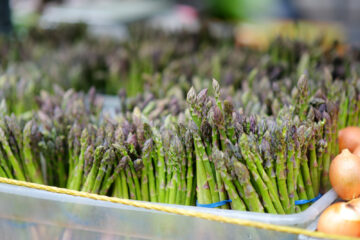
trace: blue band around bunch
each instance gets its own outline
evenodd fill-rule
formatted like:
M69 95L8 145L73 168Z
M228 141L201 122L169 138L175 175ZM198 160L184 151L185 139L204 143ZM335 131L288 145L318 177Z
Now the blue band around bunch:
M196 206L201 207L212 208L216 208L232 202L231 198L230 200L224 200L219 202L208 204L201 204L196 201ZM303 205L305 204L314 202L321 198L322 194L319 193L315 198L308 200L297 200L295 201L295 205Z
M297 200L295 201L295 205L303 205L305 204L314 202L318 200L322 195L319 193L315 198L308 200Z
M222 206L228 203L231 203L232 202L231 198L230 200L224 200L219 202L208 204L201 204L197 202L199 201L196 201L196 206L210 208L214 208Z

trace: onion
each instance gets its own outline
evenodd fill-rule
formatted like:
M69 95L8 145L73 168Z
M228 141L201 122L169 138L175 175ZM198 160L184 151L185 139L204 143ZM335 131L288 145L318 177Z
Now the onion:
M357 146L353 152L353 154L354 154L360 157L360 144L358 147Z
M340 151L347 148L348 149L352 152L354 151L356 147L360 145L360 127L347 127L339 131L339 147Z
M319 219L318 226L318 231L331 234L336 234L349 236L356 237L360 237L360 206L359 201L355 202L354 200L347 203L343 202L336 203L327 208L321 215Z
M357 156L351 153L349 150L345 149L338 155L334 158L330 166L329 175L331 184L334 189L339 196L340 197L345 200L350 200L356 198L360 196L360 157Z

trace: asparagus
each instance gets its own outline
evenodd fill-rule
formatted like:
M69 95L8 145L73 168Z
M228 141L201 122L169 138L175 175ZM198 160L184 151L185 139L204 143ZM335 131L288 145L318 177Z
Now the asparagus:
M213 153L213 158L217 171L220 171L221 177L224 183L226 190L227 191L230 198L232 200L231 205L232 209L245 211L246 207L242 200L239 196L234 185L231 180L231 178L227 172L226 172L223 160L224 158L224 153L220 151L217 148Z
M245 165L240 162L234 162L234 165L235 171L239 181L243 188L245 193L245 198L246 198L249 205L247 206L250 211L259 212L264 212L264 209L257 194L250 181L250 175Z
M104 195L106 194L113 183L118 176L120 172L124 167L126 163L126 158L124 158L119 161L112 174L109 178L105 178L105 181L104 181L100 191L100 194Z
M318 167L317 156L315 146L316 143L315 136L316 133L314 132L310 138L310 142L308 148L308 149L310 152L310 160L309 164L310 170L311 180L313 188L314 195L317 196L319 191L318 172ZM313 131L316 131L315 128Z
M159 202L164 203L165 203L165 196L166 176L165 169L164 152L163 147L158 131L153 128L154 138L153 137L156 146L157 156L157 160L156 164L158 175L157 187L159 194L158 198Z
M199 159L203 162L198 164L197 167L202 168L204 168L204 172L206 179L206 181L197 188L205 188L205 184L206 186L208 183L209 190L209 194L211 195L211 199L212 203L219 202L219 195L218 190L216 184L216 179L214 175L207 155L204 147L196 131L193 135L194 138L195 150L199 155Z
M26 168L26 171L31 181L42 184L44 183L42 177L40 169L37 163L34 159L34 157L31 148L32 150L31 143L31 132L34 125L35 125L33 121L29 121L25 126L23 132L23 140L24 164ZM63 165L61 162L60 164L59 164L62 169Z
M263 153L264 158L266 162L265 164L265 168L268 176L269 176L275 192L278 192L277 184L276 179L276 175L274 170L273 157L271 153L270 144L271 139L269 130L267 131L264 136L264 137L261 142L260 149Z
M154 195L155 187L154 177L152 172L149 172L150 170L151 158L152 139L148 139L145 143L144 145L143 154L143 159L144 167L142 171L141 180L141 188L142 198L144 201L148 201L151 199L151 195ZM149 190L150 188L150 192L149 194Z
M25 176L19 161L15 156L10 147L9 143L6 138L4 131L0 128L0 141L4 150L9 160L9 161L13 168L15 177L20 180L25 181Z
M191 130L187 130L185 136L185 140L187 163L187 170L186 181L187 179L186 186L186 194L185 205L190 205L191 203L192 193L194 192L193 185L194 174L193 169L193 144L192 135L190 131Z
M276 130L275 135L276 133L277 140L274 139L276 146L276 157L277 155L276 162L276 172L279 195L282 205L286 213L290 213L291 208L290 203L289 197L287 189L286 180L285 165L286 167L285 152L285 145L286 129L286 125L284 124L280 129Z
M81 148L78 162L75 163L76 165L73 171L73 177L69 185L69 188L75 190L79 190L81 186L83 174L83 169L85 160L84 156L87 146L89 140L88 137L88 132L86 128L82 131L81 138Z
M197 185L197 189L199 197L199 203L204 204L209 204L213 203L212 200L212 196L211 189L210 189L207 175L206 171L202 157L205 153L204 148L200 146L203 144L199 141L199 137L198 136L197 137L195 131L193 134L194 138L198 139L198 140L194 142L196 159L196 167Z
M63 79L71 79L72 83L56 80L65 90L59 87L49 90L46 73L43 78L36 72L13 73L9 78L0 78L0 116L0 176L65 187L78 190L146 201L194 205L196 199L200 203L212 203L229 199L234 202L221 208L278 213L294 213L300 210L294 204L295 199L310 199L329 188L328 172L331 159L337 154L337 132L340 127L359 124L359 87L356 80L347 81L353 74L342 71L331 54L325 54L327 58L311 54L312 46L304 46L304 50L294 50L296 45L290 43L282 48L276 41L269 60L259 54L226 47L222 52L205 45L203 51L201 41L194 43L193 38L184 38L183 48L189 42L198 51L178 49L172 38L159 48L161 53L149 53L149 48L139 44L140 57L129 46L122 57L113 61L107 60L101 74L96 66L116 44L104 49L95 44L96 53L90 51L89 61L81 57L79 61L80 70L73 72L71 68L60 75L75 74ZM116 91L119 75L123 79L139 79L140 73L144 72L145 86L137 81L128 86L132 95L134 87L145 91L130 100L125 91L119 93L123 109L114 117L102 113L102 104L92 87L87 95L66 89L83 81L75 73L88 76L90 82L97 84L96 79L103 74L110 84L106 83L106 91ZM213 70L224 86L221 90L217 80L212 81L213 97L208 92L209 82L203 80ZM322 79L323 74L314 64L320 62L333 71ZM353 69L357 69L357 62L352 63L353 55L345 57ZM308 67L307 75L301 75L299 81L292 81ZM29 83L19 80L24 73L28 75ZM246 74L249 81L238 81ZM72 56L61 56L71 61ZM183 97L189 88L186 101ZM195 89L203 89L196 95ZM318 87L324 91L314 92ZM159 39L168 39L160 34ZM211 70L208 65L217 67Z
M81 190L85 192L89 192L92 190L97 174L100 164L102 157L105 151L105 148L102 146L98 146L95 150L94 154L94 158L92 166L90 172L87 176L84 184L83 185Z
M295 152L294 148L295 148L293 141L292 136L296 130L293 125L286 138L288 143L287 146L287 158L286 162L287 168L287 188L289 196L290 204L290 211L291 213L295 213L295 192L296 186L295 173L294 168L296 168Z
M98 170L94 184L91 190L92 193L98 193L100 189L103 178L106 172L106 170L110 162L113 160L114 156L113 156L114 154L112 149L108 149L104 154L101 161L100 166Z
M262 168L260 169L256 168L261 165L255 163L259 161L250 151L248 144L248 140L246 134L243 134L239 140L239 145L241 148L242 154L257 186L259 190L264 202L264 206L269 213L277 213L277 211L282 211L282 208L276 200L272 201L271 199L276 197L273 192L269 193L269 189L273 187L269 179L265 177L265 172Z

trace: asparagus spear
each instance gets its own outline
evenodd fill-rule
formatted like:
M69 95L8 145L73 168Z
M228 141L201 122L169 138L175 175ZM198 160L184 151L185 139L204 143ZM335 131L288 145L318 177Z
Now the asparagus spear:
M103 156L101 161L100 166L98 170L94 184L91 190L92 193L98 193L100 189L103 179L104 176L106 172L107 168L110 163L110 162L114 160L114 152L111 148L107 150L106 151Z
M108 191L111 186L115 180L119 175L120 171L123 169L126 164L126 157L122 159L119 161L112 174L109 178L105 178L101 188L100 193L101 195L105 195Z
M158 132L154 127L153 130L153 139L155 143L157 154L157 165L158 179L157 183L158 195L158 201L162 203L165 203L165 194L166 180L165 165L164 156L164 152L162 142Z
M191 130L187 130L185 136L185 143L187 159L187 171L186 180L187 178L186 187L186 194L185 205L190 205L191 203L191 199L193 191L194 193L193 184L194 175L193 168L193 142L192 135L190 131Z
M206 169L202 157L206 154L203 146L202 145L196 132L193 133L194 139L195 152L196 160L196 164L197 186L199 199L199 203L204 204L208 204L213 203L212 200L212 195L211 188L210 190Z
M273 187L276 192L278 192L277 184L276 179L276 175L274 170L273 157L271 153L270 144L271 139L269 130L264 135L264 137L261 142L260 149L263 154L265 162L265 168L268 176L269 176L272 183Z
M279 206L279 202L275 201L276 209L271 199L273 196L274 198L273 192L269 193L269 188L273 188L272 184L269 179L265 177L266 174L263 168L257 169L262 164L258 164L259 161L250 150L248 143L248 138L246 134L243 134L239 140L239 145L241 149L242 155L246 162L248 168L251 173L263 199L263 203L266 210L270 213L277 213L277 210L282 211L281 203ZM262 179L265 178L266 180Z
M40 169L33 157L31 143L31 131L35 123L33 121L29 121L25 126L23 132L23 144L24 160L26 171L27 172L30 179L30 181L37 183L43 184L43 181Z
M245 165L238 161L234 162L234 169L239 181L243 188L245 193L245 197L249 203L249 205L247 206L250 211L259 212L264 212L264 209L256 192L251 183L250 179L250 175Z
M89 139L88 132L86 128L82 131L81 138L81 149L79 159L79 161L77 162L73 173L74 175L69 185L69 188L75 190L80 190L81 185L82 181L83 173L83 169L85 160L84 156L87 146Z
M220 151L216 148L213 152L213 159L215 164L216 170L220 172L221 177L223 181L227 192L231 200L232 200L231 205L232 209L237 210L245 211L246 207L242 200L239 196L234 185L231 180L231 178L227 172L223 161L224 157L224 153Z
M144 167L142 171L141 182L141 187L142 199L145 201L149 201L151 198L151 194L154 195L155 187L153 172L149 172L150 168L149 164L153 164L151 162L151 153L152 143L153 145L152 139L148 139L144 144L143 151L142 149L143 155L142 160L143 158ZM149 195L149 188L151 193Z
M291 209L290 202L286 182L287 178L285 170L286 166L285 140L287 133L286 122L281 125L277 127L278 126L273 126L272 132L272 140L271 138L272 146L275 150L276 162L276 167L275 167L277 182L279 193L280 200L284 209L286 213L290 213L290 207Z
M87 176L84 184L83 185L81 190L85 192L89 192L92 190L99 168L101 160L105 151L105 148L102 146L97 146L94 153L94 158L93 163L91 167L90 173Z
M313 132L311 137L310 138L310 142L308 146L308 150L310 153L310 163L309 161L311 180L313 188L314 195L317 196L319 192L319 188L318 171L318 166L316 152L315 146L316 142L315 137L316 135L315 128L313 128Z
M0 164L2 168L5 172L7 177L11 179L15 178L14 177L12 173L10 168L11 166L10 164L9 166L9 161L5 152L2 147L1 145L0 148Z
M301 160L302 158L301 165L301 170L303 178L305 185L307 195L309 199L311 199L315 197L314 191L313 188L312 181L308 164L308 159L306 154L310 138L311 138L312 130L311 128L308 128L304 134L304 142L303 146Z
M292 126L290 131L288 133L287 138L286 136L287 142L287 161L286 159L287 167L287 188L289 196L290 204L290 211L291 213L295 213L295 193L296 185L294 169L296 164L295 156L295 152L294 148L295 148L292 138L292 136L296 131L295 126Z
M14 176L18 179L24 181L26 180L25 176L19 161L18 160L13 153L7 140L4 132L0 127L0 142L12 166L14 172Z
M214 175L210 164L209 159L206 153L203 143L202 143L200 138L196 132L193 133L194 140L195 150L199 156L202 162L197 165L197 167L204 168L204 173L206 177L205 185L206 184L208 184L209 188L209 192L211 196L211 200L213 203L218 202L219 202L219 195L218 190L216 184L216 179Z

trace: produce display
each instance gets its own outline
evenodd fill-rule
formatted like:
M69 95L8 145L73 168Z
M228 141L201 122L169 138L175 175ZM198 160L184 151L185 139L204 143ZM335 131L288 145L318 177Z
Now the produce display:
M0 91L0 176L122 198L183 205L200 205L224 202L219 208L280 214L296 213L306 209L310 203L298 205L296 200L311 200L330 189L329 173L331 160L339 153L338 132L347 126L360 126L360 82L357 77L360 70L358 49L349 48L347 54L339 53L336 42L331 48L325 49L294 40L278 38L265 51L236 46L231 40L214 39L205 30L197 34L168 34L134 28L131 40L119 43L108 40L95 41L75 31L78 41L71 41L62 36L37 33L15 43L4 40L0 45L1 62ZM115 115L106 114L103 101L95 89L108 94L118 93L119 109ZM76 37L69 33L71 40Z

